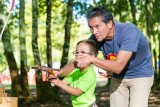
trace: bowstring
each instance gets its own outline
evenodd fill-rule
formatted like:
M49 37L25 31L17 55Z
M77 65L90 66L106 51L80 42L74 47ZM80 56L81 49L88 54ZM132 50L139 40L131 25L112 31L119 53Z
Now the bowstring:
M2 29L0 36L0 39L2 37L3 33L8 22L13 9L14 9L15 1L16 0L12 0L12 4L10 10L6 21Z

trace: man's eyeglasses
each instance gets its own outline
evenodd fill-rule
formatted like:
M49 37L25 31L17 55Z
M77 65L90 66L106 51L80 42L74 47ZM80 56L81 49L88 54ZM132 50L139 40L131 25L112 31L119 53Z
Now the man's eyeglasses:
M80 52L76 51L72 53L74 54L72 55L76 55L81 54L82 55L87 54L91 55L93 54L88 52L82 51Z

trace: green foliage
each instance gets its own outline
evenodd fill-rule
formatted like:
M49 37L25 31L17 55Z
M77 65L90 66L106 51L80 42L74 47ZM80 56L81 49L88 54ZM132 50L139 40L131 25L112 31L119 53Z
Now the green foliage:
M89 2L85 1L83 1L75 0L73 9L74 11L74 13L75 19L79 20L78 19L82 17L80 16L84 16L88 9L89 8L93 7L92 6Z
M5 58L3 54L2 55L0 51L0 65L1 63L0 68L0 72L4 71L7 67L8 66L6 62ZM2 49L2 48L1 47L1 49Z
M107 8L112 12L114 17L116 21L118 21L127 22L125 21L131 22L132 20L131 9L129 2L130 1L122 0L92 0L94 1L88 0L74 0L74 15L72 20L73 20L71 31L71 40L69 52L69 60L70 60L74 57L72 53L75 49L76 44L79 40L83 39L87 39L90 35L90 32L86 21L84 16L88 9L89 9L94 6L103 6ZM62 54L62 50L64 38L64 26L66 18L67 0L53 0L52 3L52 14L51 33L53 61L58 61L60 62ZM42 64L46 64L46 33L45 35L46 27L46 0L39 0L38 3L39 18L38 21L38 35L39 33L38 40L38 44L40 52L40 56L42 61ZM20 61L19 54L19 29L19 19L18 21L19 16L18 9L19 9L19 5L17 4L12 14L8 24L8 27L11 33L11 39L13 46L14 55L16 59L18 66ZM26 46L27 50L28 65L30 66L34 64L33 61L32 48L31 44L32 22L32 9L31 0L27 0L26 4L25 15L26 38L27 42ZM136 10L136 18L138 27L146 34L146 23L145 16L146 18L145 5L146 0L138 0L134 2ZM156 41L153 43L155 44L156 56L160 55L159 54L158 29L158 18L159 12L158 14L157 8L151 8L154 10L151 10L153 22L155 38ZM4 57L2 49L0 52L0 61L1 63L0 68L5 68L6 64L5 58ZM4 12L6 16L4 16L4 20L8 14L8 9L7 9L10 5L8 0L6 1L3 0L4 4L5 4L4 8ZM156 5L157 4L153 1L152 0L152 5ZM0 45L1 48L3 48L3 45Z

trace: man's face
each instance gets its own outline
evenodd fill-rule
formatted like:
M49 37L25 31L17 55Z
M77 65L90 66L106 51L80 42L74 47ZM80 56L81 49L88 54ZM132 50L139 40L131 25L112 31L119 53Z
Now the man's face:
M111 33L113 33L111 31L113 22L112 24L112 21L109 21L107 24L102 21L101 17L92 17L94 18L90 18L88 21L88 25L90 28L91 33L94 34L98 42L100 42L106 39L110 40L111 38L112 40L113 36Z

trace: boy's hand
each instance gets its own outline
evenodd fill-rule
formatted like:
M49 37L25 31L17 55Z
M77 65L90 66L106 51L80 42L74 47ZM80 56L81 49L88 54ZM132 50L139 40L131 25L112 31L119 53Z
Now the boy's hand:
M50 81L52 81L54 79L58 79L58 77L56 76L48 75L48 76L47 80Z
M60 80L59 79L58 77L50 75L48 79L51 83L53 86L53 84L57 86L59 86L64 83Z
M57 71L55 70L53 71L54 75L50 75L49 73L46 73L46 77L47 81L51 81L53 79L57 78L59 73L58 69Z
M38 68L49 73L50 74L54 76L57 76L59 73L59 69L50 68L43 66L39 66Z

